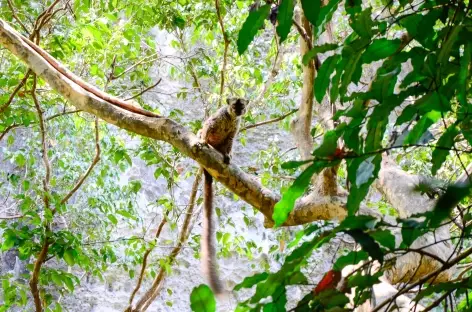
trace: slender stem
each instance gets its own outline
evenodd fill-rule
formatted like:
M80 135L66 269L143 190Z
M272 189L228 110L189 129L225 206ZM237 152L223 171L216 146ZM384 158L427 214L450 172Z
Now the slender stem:
M223 105L222 104L224 90L225 80L225 75L227 63L227 58L228 50L230 42L225 30L222 16L221 16L219 0L215 0L215 3L216 11L220 27L223 35L224 43L223 65L222 65L220 81L220 91L219 106Z

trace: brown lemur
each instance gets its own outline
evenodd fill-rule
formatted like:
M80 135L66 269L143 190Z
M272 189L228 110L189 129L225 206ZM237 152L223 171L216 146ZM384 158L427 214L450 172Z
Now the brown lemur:
M218 151L223 154L224 164L229 164L231 157L231 151L234 139L239 129L240 120L241 116L245 113L248 100L239 98L227 98L227 106L221 108L206 120L202 128L199 133L200 139L202 142L210 145ZM215 294L223 294L224 290L217 271L216 262L216 242L215 225L213 203L213 185L212 187L213 178L207 170L203 169L204 177L204 204L203 225L202 223L203 231L201 241L201 265L203 274L208 280L210 286Z

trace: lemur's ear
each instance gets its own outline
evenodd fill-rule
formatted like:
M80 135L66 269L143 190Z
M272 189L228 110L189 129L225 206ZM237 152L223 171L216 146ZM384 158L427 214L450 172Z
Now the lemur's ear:
M228 105L231 105L233 101L233 98L227 98L226 101Z

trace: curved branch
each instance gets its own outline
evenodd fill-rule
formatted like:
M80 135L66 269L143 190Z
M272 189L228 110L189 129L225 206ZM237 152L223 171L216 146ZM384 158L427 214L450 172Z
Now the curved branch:
M245 201L263 213L268 220L272 220L273 207L280 200L280 196L269 189L265 188L256 178L243 172L240 168L234 165L225 165L221 154L209 146L200 144L198 138L186 128L169 118L154 118L136 114L118 107L104 100L85 90L58 71L29 45L4 21L0 19L0 44L13 53L60 94L70 101L76 108L92 114L113 125L140 135L169 143L185 155L193 159L210 172L212 176ZM303 224L317 220L343 219L346 215L345 205L346 197L339 197L301 198L286 222L286 226Z

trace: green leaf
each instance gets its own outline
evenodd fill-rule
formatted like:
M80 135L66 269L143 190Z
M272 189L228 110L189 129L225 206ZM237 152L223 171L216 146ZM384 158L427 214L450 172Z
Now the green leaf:
M234 287L234 291L237 291L243 288L250 288L254 286L256 284L267 279L268 275L269 276L267 272L261 272L263 273L258 273L252 276L246 277L242 282L238 284Z
M3 242L2 246L2 250L5 251L11 249L13 247L14 247L16 241L16 237L12 235L8 235L6 239Z
M301 5L305 16L312 25L317 25L317 21L320 13L321 5L321 0L301 0Z
M117 218L112 214L108 214L107 217L115 226L118 222Z
M435 228L440 226L441 222L449 216L453 208L459 204L461 200L470 195L472 184L470 183L465 184L461 183L457 183L448 186L445 193L440 197L438 199L435 206L432 211L431 218L429 224L431 227Z
M341 94L341 101L347 93L347 89L349 85L353 80L354 74L358 67L358 64L362 55L362 50L357 50L349 46L343 50L342 58L346 60L343 73L341 80L341 84L339 88L339 94ZM333 81L334 84L334 78Z
M361 12L362 10L362 0L346 0L345 3L345 11L349 14L351 19L357 14Z
M367 230L374 229L378 222L378 221L375 217L364 215L351 215L353 216L348 216L343 220L339 226L338 225L339 230L350 229L356 229Z
M383 246L389 249L389 250L393 250L396 248L396 244L395 237L390 231L386 230L378 230L373 232L369 232L369 235L375 240Z
M379 279L382 275L384 273L380 271L373 274L365 274L362 272L358 272L350 277L348 281L348 285L349 289L356 287L358 287L361 289L368 289L374 285L380 283Z
M452 32L447 32L449 35L446 41L442 44L441 49L438 55L438 61L439 63L444 65L444 63L448 62L452 47L456 40L457 40L459 32L461 31L463 26L461 25L454 25L453 28Z
M336 10L340 1L341 0L330 0L327 4L320 9L318 17L316 21L316 24L312 24L315 26L314 32L315 38L317 38L324 32L326 24L330 22L334 13Z
M339 137L335 130L329 130L324 135L322 143L313 151L313 155L321 158L325 158L334 155L335 152L337 148L337 142L339 138Z
M413 219L405 219L407 220L402 220L402 227L401 231L402 237L402 243L400 247L403 248L409 247L417 238L424 234L429 230L427 226L422 222L419 222Z
M459 129L455 125L451 125L453 126L448 127L442 136L440 137L432 154L432 175L436 175L437 171L439 170L449 154L449 149L453 148L454 142L455 137L459 134Z
M270 5L266 5L262 6L258 9L249 13L249 15L246 20L243 24L241 29L238 34L237 44L238 50L239 55L242 55L247 49L249 45L253 40L255 36L264 24L265 19L267 18L270 12Z
M70 292L73 292L74 290L74 284L72 279L66 276L64 276L63 279L64 283Z
M70 266L74 266L75 264L75 257L77 253L74 249L69 249L71 248L67 249L66 249L64 253L63 258L68 265Z
M383 253L379 245L375 242L373 238L366 233L360 230L346 230L345 233L350 235L359 245L361 245L362 249L368 253L371 258L377 260L381 263L383 263L384 254Z
M303 161L290 161L282 163L281 166L282 169L294 169L299 167L305 164L313 162L312 160L307 160Z
M337 99L339 95L339 84L343 70L347 62L347 60L344 56L340 61L337 62L336 68L336 72L332 79L331 84L330 97L330 101L334 103Z
M420 119L417 123L413 128L405 139L405 144L417 144L417 143L425 131L432 125L438 121L441 117L441 113L438 111L433 110L421 117Z
M327 43L322 45L313 47L313 48L304 55L302 61L304 65L307 65L309 61L310 61L314 58L315 58L318 53L325 53L325 52L333 50L340 47L336 44Z
M368 253L362 250L360 251L352 251L347 254L342 256L337 259L333 267L333 269L337 271L341 271L344 268L349 265L355 265L362 261L367 260L368 258Z
M316 76L314 83L314 91L316 100L321 103L325 95L329 85L330 81L330 77L334 70L335 70L336 66L340 59L340 55L335 54L327 58L322 64ZM311 51L304 56L306 57Z
M351 28L361 37L369 38L370 39L373 35L372 27L375 25L371 18L372 13L372 9L373 8L369 7L356 16L356 17L350 24Z
M347 207L349 217L353 215L358 211L360 204L367 194L370 186L377 177L379 169L380 171L381 156L380 154L376 154L373 159L369 159L367 163L361 167L359 166L369 157L363 157L352 159L347 162L348 172L348 177L351 183L351 189L348 196ZM358 173L362 175L362 177L358 179L357 177ZM366 172L362 171L366 170Z
M458 81L458 100L463 107L467 106L467 98L466 94L467 86L467 79L469 72L469 68L472 61L472 43L470 42L465 45L463 54L460 60L460 71Z
M375 170L375 164L372 162L375 158L375 156L371 156L360 163L358 168L356 172L356 176L355 185L358 187L360 187L364 184L368 182L371 177L372 177Z
M213 293L207 285L202 284L199 286L194 288L191 293L190 298L191 308L193 312L211 312L216 311L216 301Z
M365 51L362 56L362 64L368 64L379 60L384 59L390 56L396 52L400 46L401 42L399 39L389 40L385 38L373 40L373 42L369 45L368 45Z
M402 94L396 95L392 95L388 97L382 102L377 105L374 109L368 120L367 127L367 134L365 142L365 147L364 151L367 152L378 150L382 147L382 143L387 126L389 121L389 117L392 111L401 104L408 97L408 92L404 91ZM373 84L372 91L375 92L377 84ZM392 85L397 79L394 79Z
M290 212L293 210L296 199L300 197L303 194L310 183L311 177L315 174L320 172L323 168L327 167L332 166L334 162L317 161L315 162L307 168L298 176L294 182L284 194L279 202L278 201L274 207L273 217L276 226L279 226L283 224L287 218Z
M400 19L400 25L406 28L409 35L417 41L424 47L428 49L436 49L434 43L438 34L433 28L443 11L441 7L438 9L431 10L426 14L420 13L408 16L404 18ZM424 31L426 30L432 30L430 31Z
M264 305L263 312L286 312L285 306L287 302L286 290L284 285L280 285L276 290L272 296L273 300L274 301Z
M294 0L282 0L279 6L278 11L277 17L278 25L276 29L277 33L280 38L280 42L285 41L290 31L293 21L292 23L294 8Z

